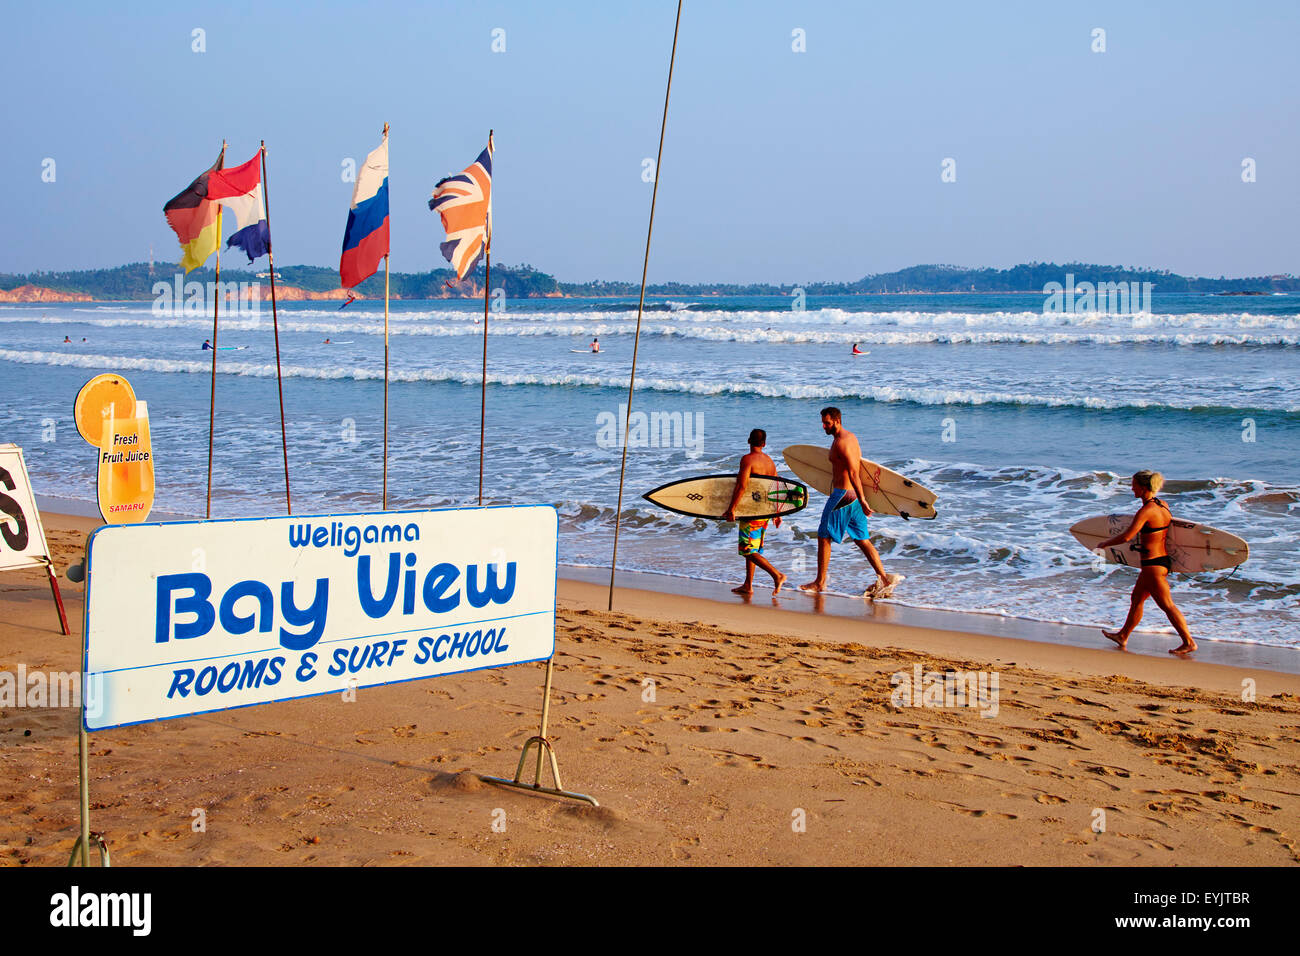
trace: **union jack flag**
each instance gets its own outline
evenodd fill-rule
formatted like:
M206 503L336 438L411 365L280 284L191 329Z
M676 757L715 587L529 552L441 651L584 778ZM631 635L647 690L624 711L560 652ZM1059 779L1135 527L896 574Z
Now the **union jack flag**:
M490 134L488 145L473 164L459 174L444 178L435 185L428 208L439 213L447 236L447 241L440 244L441 252L455 270L459 281L474 269L482 256L491 231L491 188L493 141Z

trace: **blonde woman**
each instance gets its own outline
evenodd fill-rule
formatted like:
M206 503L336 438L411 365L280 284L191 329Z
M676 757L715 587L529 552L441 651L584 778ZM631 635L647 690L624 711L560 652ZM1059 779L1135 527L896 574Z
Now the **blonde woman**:
M1142 619L1144 602L1150 596L1165 613L1182 639L1182 644L1170 650L1171 655L1185 656L1196 650L1197 645L1192 639L1184 616L1174 603L1167 578L1173 564L1165 545L1172 519L1168 507L1156 496L1164 482L1163 474L1143 469L1132 477L1132 493L1143 502L1129 528L1122 534L1100 543L1096 549L1101 550L1139 538L1138 549L1142 556L1140 573L1132 591L1131 603L1127 618L1119 631L1102 630L1103 635L1123 649L1130 635Z

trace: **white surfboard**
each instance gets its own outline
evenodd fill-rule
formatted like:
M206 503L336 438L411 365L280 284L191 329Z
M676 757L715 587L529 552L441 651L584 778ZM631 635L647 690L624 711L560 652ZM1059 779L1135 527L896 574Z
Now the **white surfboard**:
M1171 518L1171 526L1166 538L1166 549L1172 560L1172 572L1189 573L1227 569L1242 564L1249 556L1249 545L1245 540L1229 532L1178 518ZM1071 535L1088 549L1094 551L1099 543L1126 531L1133 519L1133 514L1113 514L1090 517L1081 521L1070 528ZM1103 554L1106 562L1140 568L1142 554L1137 548L1138 538L1134 541L1110 547Z
M671 482L646 493L642 497L654 504L683 515L721 520L735 492L737 474L733 474L700 476ZM807 506L809 490L800 482L781 477L751 475L746 491L736 509L737 519L749 520L794 514Z
M860 476L869 507L876 513L911 518L933 519L937 515L935 504L937 497L932 491L894 471L864 458L861 462ZM809 445L793 445L784 449L782 453L786 463L801 480L823 494L829 495L832 488L832 471L827 448Z

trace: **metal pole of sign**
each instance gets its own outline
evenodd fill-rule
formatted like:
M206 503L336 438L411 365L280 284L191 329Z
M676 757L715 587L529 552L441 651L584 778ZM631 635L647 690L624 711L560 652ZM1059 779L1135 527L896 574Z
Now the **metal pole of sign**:
M560 777L557 758L552 744L546 736L549 716L549 704L554 666L554 655L547 662L540 732L526 741L520 756L515 775L513 779L479 775L479 779L485 782L514 788L534 793L540 793L587 802L594 807L599 807L598 801L589 795L563 790ZM537 746L535 779L531 784L523 781L524 768L530 749ZM548 758L555 787L547 787L542 784L544 758Z
M64 606L62 600L57 578L52 561L46 556L45 564L60 620L63 635L69 635L70 633Z
M87 650L83 633L79 723L78 732L80 832L69 857L68 866L89 866L90 845L93 838L99 849L101 866L111 866L108 848L101 834L90 832L89 824L88 737L86 730L86 703L90 684L87 666ZM88 567L88 553L83 559L83 567ZM90 582L87 580L87 600Z

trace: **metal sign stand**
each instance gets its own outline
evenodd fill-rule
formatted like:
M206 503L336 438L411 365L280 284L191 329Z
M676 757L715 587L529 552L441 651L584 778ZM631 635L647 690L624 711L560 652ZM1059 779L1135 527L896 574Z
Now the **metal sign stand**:
M45 560L45 565L58 612L63 634L68 636L70 632L64 606L61 596L56 573L54 569L53 561L47 556Z
M85 729L87 688L89 684L85 641L83 635L83 645L78 736L79 770L80 833L71 851L68 866L89 866L90 845L93 839L99 849L101 867L111 866L109 851L102 834L90 832L89 824L88 736Z
M589 795L563 790L557 760L553 745L546 735L549 715L549 701L554 665L554 655L547 662L540 732L526 741L513 779L479 775L479 779L487 783L519 789L527 792L544 794L586 802L595 807L599 806L598 801ZM524 766L530 750L534 746L538 747L534 782L530 784L523 781ZM543 786L543 758L548 757L554 784L554 788Z

